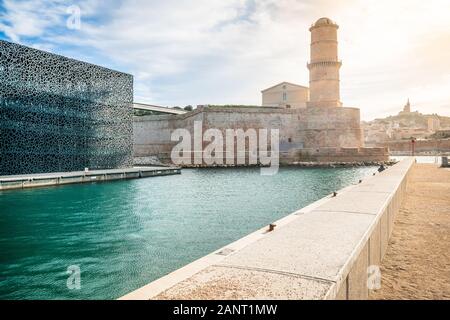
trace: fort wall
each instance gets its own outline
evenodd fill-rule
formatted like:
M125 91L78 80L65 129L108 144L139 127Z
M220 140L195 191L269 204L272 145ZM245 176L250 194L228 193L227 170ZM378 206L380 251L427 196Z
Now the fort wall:
M201 121L203 133L209 129L219 129L225 138L227 129L241 129L245 131L249 129L278 129L280 141L280 162L285 165L298 161L339 162L372 161L382 161L387 160L387 152L381 152L383 148L373 149L363 148L362 131L359 125L359 109L353 108L313 108L297 109L242 107L203 107L183 115L171 115L135 117L134 122L134 151L135 157L148 157L155 156L164 162L170 162L170 155L172 148L179 142L171 140L171 135L176 129L181 128L187 129L193 137L195 121ZM268 141L268 149L270 149L270 141ZM205 141L203 148L209 143Z

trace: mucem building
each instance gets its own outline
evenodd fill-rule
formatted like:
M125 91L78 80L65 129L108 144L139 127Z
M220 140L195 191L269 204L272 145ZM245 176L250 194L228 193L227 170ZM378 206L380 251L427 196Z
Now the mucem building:
M132 117L133 79L131 75L19 45L0 40L0 175L77 171L87 169L104 169L132 167Z

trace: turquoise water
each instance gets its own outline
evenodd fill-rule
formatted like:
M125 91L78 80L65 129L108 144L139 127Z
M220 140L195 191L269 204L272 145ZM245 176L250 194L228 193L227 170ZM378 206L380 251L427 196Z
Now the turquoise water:
M377 168L312 169L284 168L275 176L261 176L257 168L183 170L182 175L92 184L85 184L15 191L0 192L0 299L115 299L152 281L302 207L338 189L356 182L363 176L371 175ZM69 290L66 284L68 277L67 268L73 265L79 266L81 273L81 290Z

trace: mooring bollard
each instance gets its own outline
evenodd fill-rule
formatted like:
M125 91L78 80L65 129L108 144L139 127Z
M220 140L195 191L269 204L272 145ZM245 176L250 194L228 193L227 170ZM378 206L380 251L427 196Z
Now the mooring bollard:
M442 159L442 165L440 166L445 167L449 167L448 158L447 156L443 156Z

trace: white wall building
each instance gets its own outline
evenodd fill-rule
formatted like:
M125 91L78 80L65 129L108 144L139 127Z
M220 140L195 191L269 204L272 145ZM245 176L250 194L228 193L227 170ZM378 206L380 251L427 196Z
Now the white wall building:
M287 82L283 82L262 91L262 106L279 107L296 109L301 108L306 108L306 104L309 99L309 88L304 86L299 85Z

